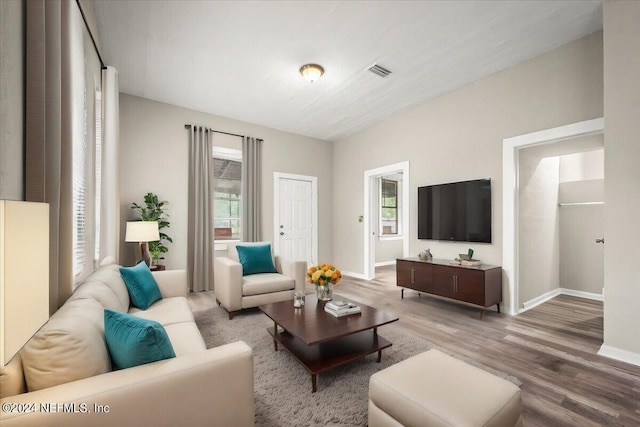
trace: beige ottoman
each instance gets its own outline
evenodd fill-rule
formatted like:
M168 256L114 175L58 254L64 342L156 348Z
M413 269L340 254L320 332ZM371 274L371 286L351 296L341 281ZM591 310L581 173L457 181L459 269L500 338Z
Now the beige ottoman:
M454 426L458 427L485 426L489 427L506 426L522 426L521 411L522 407L520 389L514 384L436 350L431 350L398 363L371 376L369 387L369 406L368 411L370 427L391 426Z

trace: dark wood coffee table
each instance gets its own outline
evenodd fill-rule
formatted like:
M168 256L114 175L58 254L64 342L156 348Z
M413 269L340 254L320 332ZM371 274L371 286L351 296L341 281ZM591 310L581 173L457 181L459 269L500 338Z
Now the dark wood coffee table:
M262 305L258 307L274 321L274 326L266 329L274 338L274 348L277 352L279 343L311 374L312 392L316 392L316 376L320 373L377 352L379 364L382 350L391 346L390 342L377 334L377 327L399 320L397 316L351 300L361 308L361 313L337 318L325 312L323 303L319 303L314 295L307 295L305 307L294 309L292 300Z

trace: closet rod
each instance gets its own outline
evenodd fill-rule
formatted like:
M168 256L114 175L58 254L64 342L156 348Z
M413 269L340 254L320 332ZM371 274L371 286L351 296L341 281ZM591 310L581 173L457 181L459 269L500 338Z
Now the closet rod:
M595 205L604 205L604 202L568 202L566 203L560 203L557 205L561 207L564 206L576 206Z
M223 134L244 138L246 136L237 134L225 132L224 131L220 131L210 128L206 128L206 127L204 128L212 132ZM193 126L190 124L185 124L185 129L189 129Z

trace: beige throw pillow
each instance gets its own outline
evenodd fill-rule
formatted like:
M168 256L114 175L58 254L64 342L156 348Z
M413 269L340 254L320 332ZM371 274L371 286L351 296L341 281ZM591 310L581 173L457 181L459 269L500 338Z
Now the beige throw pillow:
M90 298L74 298L66 302L31 339L20 352L28 391L34 391L105 373L111 371L111 363L104 338L104 310L101 304Z

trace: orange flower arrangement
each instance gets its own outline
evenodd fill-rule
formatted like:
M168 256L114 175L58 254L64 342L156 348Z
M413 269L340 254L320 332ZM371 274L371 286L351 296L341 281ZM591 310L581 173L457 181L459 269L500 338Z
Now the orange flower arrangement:
M330 283L334 285L338 283L342 277L341 271L333 266L332 264L325 263L325 264L310 267L307 271L307 280L309 283L321 286L325 286L326 284Z

